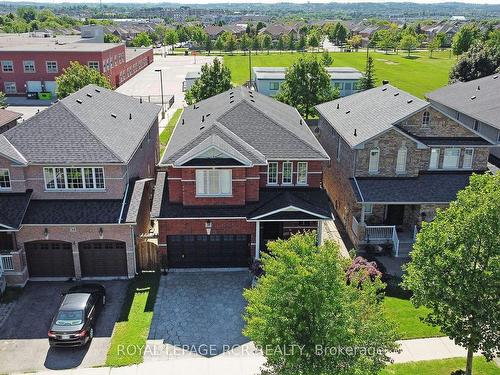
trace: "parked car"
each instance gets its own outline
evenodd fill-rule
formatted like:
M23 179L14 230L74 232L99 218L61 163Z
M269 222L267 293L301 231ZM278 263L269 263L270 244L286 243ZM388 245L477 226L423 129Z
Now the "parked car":
M51 347L62 346L83 346L90 342L94 336L94 332L95 326L98 316L106 302L105 288L99 284L81 284L71 288L66 292L62 294L63 300L53 320L49 332L48 330L49 343Z

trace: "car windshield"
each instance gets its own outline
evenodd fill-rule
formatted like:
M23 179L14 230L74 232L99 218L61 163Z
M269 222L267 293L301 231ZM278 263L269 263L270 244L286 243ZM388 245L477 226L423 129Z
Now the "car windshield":
M82 323L83 317L83 312L80 310L60 310L56 318L55 324L61 326L72 326L79 325Z

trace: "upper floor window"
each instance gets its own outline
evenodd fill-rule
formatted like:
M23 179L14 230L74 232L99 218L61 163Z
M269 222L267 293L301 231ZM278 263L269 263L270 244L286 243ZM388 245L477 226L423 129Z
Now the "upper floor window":
M399 148L397 155L396 170L397 173L405 173L406 171L407 157L407 147L404 145Z
M58 65L57 61L46 61L46 67L47 73L57 73L58 71Z
M13 94L17 93L17 89L16 84L15 82L4 82L5 92L5 93L9 94Z
M297 184L300 185L305 185L307 184L308 164L307 162L298 162L297 165Z
M268 171L267 176L268 174L268 179L267 183L270 184L277 184L278 182L278 163L276 162L269 162L268 165Z
M458 148L447 148L444 150L443 165L443 169L451 169L458 168L458 166L460 155L460 149Z
M283 162L282 169L283 167L282 174L282 184L292 184L293 162Z
M9 189L11 188L11 184L9 170L7 169L0 169L0 189Z
M99 70L100 68L99 62L97 61L89 61L88 63L88 67L94 69Z
M472 168L472 166L474 150L473 148L467 148L464 150L463 163L463 168Z
M475 131L479 131L480 127L479 121L477 119L476 121L475 119L473 128Z
M104 169L101 167L44 167L44 174L45 186L47 190L88 190L103 189L105 188L104 177Z
M271 82L273 81L269 82L269 89L272 90L279 90L279 82Z
M428 111L424 111L422 117L422 125L427 126L430 124L430 112Z
M2 62L1 60L2 71L5 72L13 72L14 70L13 66L13 62L10 60L3 60Z
M23 61L23 66L25 74L26 73L31 73L35 72L35 62L32 60L25 60L27 61Z
M371 150L370 149L369 168L369 173L378 173L379 169L379 164L380 150L379 148L375 148Z
M429 168L432 169L436 169L439 167L440 149L438 148L432 148L431 151L430 161Z
M196 170L196 196L230 196L232 193L232 171L230 170L212 169L214 170Z

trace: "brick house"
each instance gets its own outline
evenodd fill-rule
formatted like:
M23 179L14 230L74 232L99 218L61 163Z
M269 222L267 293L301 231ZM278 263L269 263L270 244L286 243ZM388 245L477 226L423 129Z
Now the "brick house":
M296 110L271 98L242 87L237 87L186 108L174 131L160 163L152 210L152 218L158 220L160 250L167 255L168 267L178 268L199 267L249 267L253 258L259 258L261 251L266 251L267 241L287 237L298 231L313 229L318 231L318 239L321 243L323 221L332 219L329 200L322 186L322 162L328 161L328 156Z
M324 167L324 181L325 187L351 239L356 245L368 243L393 243L393 250L398 256L407 253L423 220L432 220L437 208L446 207L467 184L472 173L487 171L490 142L473 130L469 129L429 103L390 85L389 84L316 106L319 112L318 139L331 158L331 165Z
M0 133L2 133L17 125L18 120L22 117L22 114L17 112L12 111L5 109L0 108Z
M159 156L158 141L158 119L159 107L94 85L89 85L0 135L0 246L1 264L8 283L14 285L24 285L28 279L133 277L136 270L135 247L138 236L148 231L151 183Z

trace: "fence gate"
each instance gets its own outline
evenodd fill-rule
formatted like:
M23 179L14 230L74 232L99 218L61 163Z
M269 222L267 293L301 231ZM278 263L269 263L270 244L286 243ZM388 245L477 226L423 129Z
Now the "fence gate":
M141 271L151 271L158 270L160 267L158 252L158 247L155 243L147 241L142 241L137 244L137 254L138 266Z

